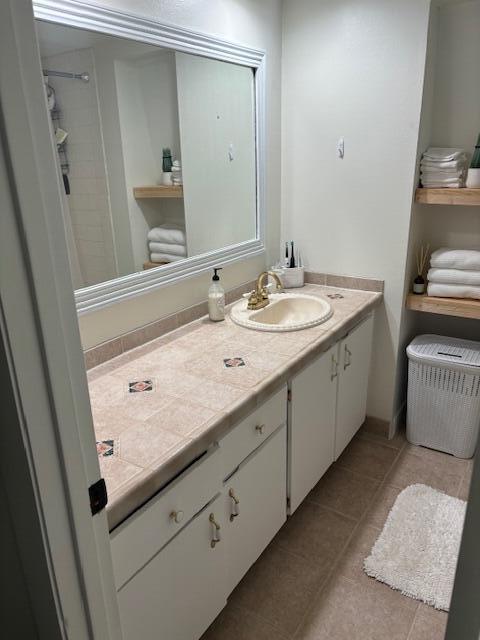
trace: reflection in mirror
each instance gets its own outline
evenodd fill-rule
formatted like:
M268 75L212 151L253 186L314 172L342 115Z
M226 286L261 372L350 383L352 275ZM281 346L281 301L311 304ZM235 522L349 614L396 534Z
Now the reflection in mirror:
M82 288L140 271L183 260L257 238L254 75L251 68L60 25L37 21L37 26L46 92L64 185L64 213L68 247L75 289Z

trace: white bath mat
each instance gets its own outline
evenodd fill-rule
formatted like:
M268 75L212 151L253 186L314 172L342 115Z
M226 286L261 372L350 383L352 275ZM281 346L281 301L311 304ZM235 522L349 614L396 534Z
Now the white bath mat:
M367 574L410 597L420 600L438 609L449 610L451 596L465 514L466 505L465 501L448 496L425 485L417 484L408 487L399 494L394 505L389 514L383 530L372 549L370 556L364 560L364 568Z

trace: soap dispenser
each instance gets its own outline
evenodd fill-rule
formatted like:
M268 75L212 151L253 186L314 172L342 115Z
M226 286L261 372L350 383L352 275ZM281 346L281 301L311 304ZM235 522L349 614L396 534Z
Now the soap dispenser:
M217 272L222 268L213 268L214 274L211 285L208 292L208 308L210 320L215 321L220 321L225 319L225 292L219 281L220 279Z

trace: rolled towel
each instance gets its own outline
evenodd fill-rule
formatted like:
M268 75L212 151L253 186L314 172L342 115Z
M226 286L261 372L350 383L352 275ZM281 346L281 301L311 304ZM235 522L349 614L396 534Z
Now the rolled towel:
M476 271L480 270L480 250L457 249L441 248L432 253L430 261L431 268L451 269L472 270Z
M471 270L447 269L432 268L428 270L427 278L429 282L437 284L450 284L465 285L480 286L480 271Z
M184 229L179 226L172 224L165 224L152 228L148 233L148 241L172 244L185 244L186 241Z
M461 298L480 299L480 286L459 285L451 284L445 284L429 283L427 289L427 295L434 297Z
M151 262L155 263L168 262L173 262L184 259L184 256L180 256L166 253L151 253L150 258Z
M466 152L464 149L456 148L442 148L430 147L424 152L423 156L426 160L438 162L445 162L461 160L466 159Z
M156 242L151 241L149 244L149 249L151 253L166 253L182 257L186 256L186 248L185 244L175 244Z

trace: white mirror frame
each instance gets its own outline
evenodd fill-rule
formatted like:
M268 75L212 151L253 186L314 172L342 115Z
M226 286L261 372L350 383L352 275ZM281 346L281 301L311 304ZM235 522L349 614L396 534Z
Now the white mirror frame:
M243 65L254 69L255 94L256 166L257 189L256 198L256 238L155 269L134 273L81 289L75 292L77 311L79 315L90 312L159 288L183 279L196 276L217 266L260 255L265 252L264 240L265 230L265 52L178 27L166 25L135 15L92 5L78 0L33 0L34 15L36 19L67 26L75 27L198 55Z

